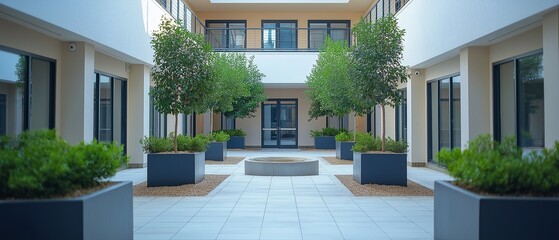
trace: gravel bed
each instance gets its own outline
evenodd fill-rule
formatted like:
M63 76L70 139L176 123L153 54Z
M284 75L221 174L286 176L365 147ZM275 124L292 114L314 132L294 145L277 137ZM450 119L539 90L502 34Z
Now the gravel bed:
M368 184L362 185L353 180L353 175L335 175L353 194L355 196L433 196L433 190L427 188L412 181L408 180L407 187L391 185L384 185Z
M246 158L247 157L228 157L223 161L205 160L205 164L212 165L223 165L221 164L228 165L235 165L242 161L242 160Z
M172 197L187 196L205 196L209 193L225 180L230 175L214 175L206 174L205 179L200 182L196 184L187 184L179 186L157 187L147 187L147 181L134 186L133 193L134 196L168 196Z
M353 161L351 160L341 160L334 157L320 157L322 158L332 165L352 165L353 163Z

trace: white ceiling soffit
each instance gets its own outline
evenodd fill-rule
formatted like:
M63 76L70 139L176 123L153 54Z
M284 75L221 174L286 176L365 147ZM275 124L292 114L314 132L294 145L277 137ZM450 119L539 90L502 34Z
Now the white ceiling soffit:
M375 0L187 0L189 4L195 12L216 11L356 11L363 12L367 10Z

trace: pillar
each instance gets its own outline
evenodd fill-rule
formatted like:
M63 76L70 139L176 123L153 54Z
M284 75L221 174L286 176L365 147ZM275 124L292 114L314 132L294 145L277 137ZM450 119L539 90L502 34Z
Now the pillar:
M544 84L544 108L545 142L545 147L553 147L555 142L559 140L559 109L556 104L559 103L559 94L556 93L559 89L559 15L559 10L556 10L543 16L543 50Z
M407 136L409 147L408 155L407 157L408 165L414 167L420 167L425 166L427 159L427 109L425 73L423 69L412 69L411 71L410 78L407 83L407 130L408 128Z
M128 165L131 167L145 167L147 164L147 156L143 151L142 147L139 143L139 140L145 136L149 136L149 100L150 78L150 68L142 64L133 64L130 68L128 87L128 121L127 150L130 157Z

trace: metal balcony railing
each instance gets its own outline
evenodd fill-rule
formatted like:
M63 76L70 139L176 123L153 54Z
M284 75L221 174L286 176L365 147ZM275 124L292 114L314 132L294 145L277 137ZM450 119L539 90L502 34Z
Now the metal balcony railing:
M404 6L406 4L412 0L378 0L377 2L371 9L365 17L365 19L366 19L374 23L375 22L380 18L387 16L390 14L394 15L395 14L401 10Z
M312 51L318 51L325 41L327 36L336 41L346 41L350 46L352 37L350 28L206 28L206 39L216 51Z
M155 0L176 20L181 20L183 24L183 27L192 32L203 34L205 33L205 27L203 23L199 19L188 7L182 0Z

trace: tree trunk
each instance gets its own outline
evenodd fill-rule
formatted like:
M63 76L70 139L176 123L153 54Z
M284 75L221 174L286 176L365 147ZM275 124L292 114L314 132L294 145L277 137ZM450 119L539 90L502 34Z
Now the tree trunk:
M175 114L175 120L174 137L174 151L176 154L177 150L177 139L178 123L178 114L179 113Z
M356 122L357 113L355 113L354 116L354 120L353 133L354 137L353 135L353 140L355 143L356 139L356 131L357 127L356 124L357 120Z
M381 152L385 152L385 132L386 128L385 121L385 107L384 105L380 105L381 107L382 123L381 121L382 127L382 135L381 148Z

